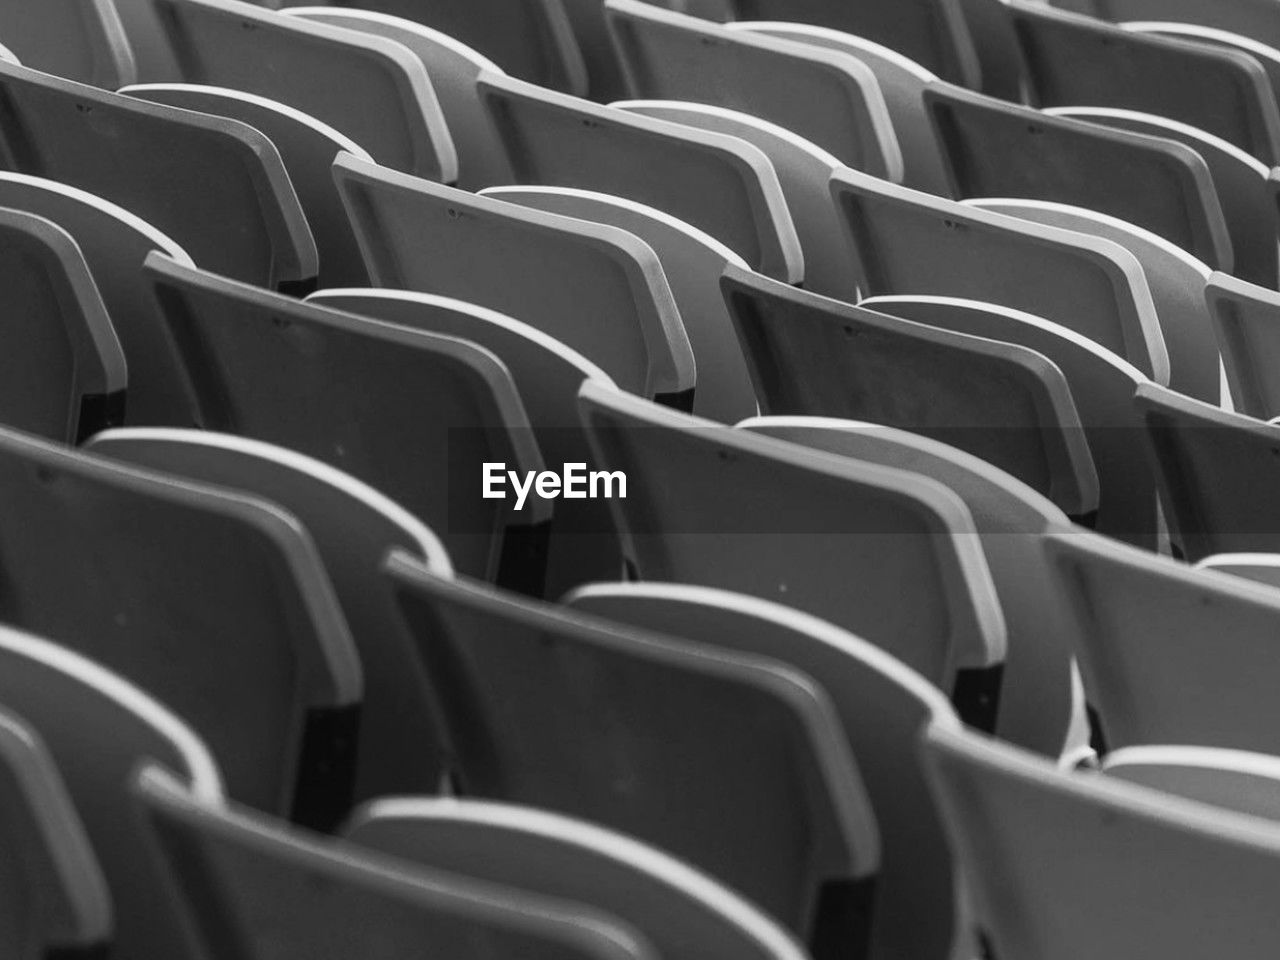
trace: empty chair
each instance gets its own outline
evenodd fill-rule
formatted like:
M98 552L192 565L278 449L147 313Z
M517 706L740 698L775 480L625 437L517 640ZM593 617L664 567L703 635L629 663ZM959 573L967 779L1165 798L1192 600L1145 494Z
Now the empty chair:
M573 904L415 867L403 858L381 855L346 842L295 831L247 808L226 806L199 798L159 766L151 765L139 771L134 787L136 802L158 850L188 906L194 925L210 952L234 951L247 960L302 960L309 957L347 955L376 960L393 960L429 946L461 960L503 956L551 960L657 960L643 934L604 915Z
M1107 775L1200 802L1274 820L1280 820L1280 759L1266 754L1217 748L1155 745L1130 747L1107 755L1102 768Z
M332 178L332 162L342 152L368 161L372 159L364 149L331 127L291 107L242 91L183 84L152 84L127 87L121 93L149 101L245 122L266 135L278 150L306 216L317 247L319 269L318 286L361 285L368 282L360 252Z
M833 622L884 648L948 691L960 668L985 670L1004 660L1005 626L969 512L955 494L931 480L719 426L587 382L579 397L599 463L628 475L629 498L613 502L628 558L640 578L718 587L780 601Z
M1231 270L1232 248L1221 205L1204 159L1184 145L1053 115L938 84L925 92L941 147L947 157L954 195L961 197L1004 197L1049 200L1096 210L1145 228L1184 249L1216 269Z
M432 574L396 552L386 570L431 674L451 681L434 689L457 746L456 780L463 795L534 806L596 822L654 845L699 867L759 905L814 946L816 956L829 958L860 950L874 874L879 864L879 837L863 786L830 699L806 676L771 659L697 645Z
M313 457L363 480L441 534L458 569L476 577L495 578L502 549L518 541L532 549L550 516L550 503L538 497L524 504L482 498L481 463L505 463L520 473L542 470L541 455L509 372L492 353L467 342L323 308L234 282L153 254L146 260L160 309L190 378L203 427L273 443ZM536 577L536 557L530 556L527 572Z
M626 95L625 80L605 22L603 4L598 0L562 0L585 64L588 78L587 95L598 102L610 102Z
M7 853L0 865L0 947L15 960L42 960L50 956L87 956L106 949L112 940L114 920L111 900L101 869L59 771L42 739L23 721L0 706L0 839Z
M561 898L619 918L651 940L661 957L673 960L802 960L808 956L792 935L725 886L662 851L615 832L582 821L529 808L476 800L395 798L372 802L355 813L343 834L357 845L418 862L423 866L537 895Z
M977 923L1000 956L1033 956L1047 960L1084 957L1109 958L1154 954L1174 960L1191 960L1224 951L1239 956L1253 956L1280 937L1280 924L1265 892L1280 879L1280 827L1102 776L1063 772L1038 758L971 732L933 727L924 741L924 758L947 829L970 886Z
M0 328L5 344L0 374L0 423L70 444L122 419L127 381L126 361L110 319L80 249L70 234L43 216L0 207L0 285L7 303Z
M929 723L956 724L955 714L938 690L892 657L868 643L824 621L774 603L721 590L662 583L590 584L564 599L573 609L736 653L767 657L787 664L812 678L830 697L858 762L878 823L883 849L873 914L870 958L945 957L953 943L964 938L964 910L955 894L954 867L918 765L912 761L921 732Z
M383 38L284 15L235 0L152 0L175 55L179 72L177 77L151 77L144 74L142 80L180 80L190 83L238 89L285 103L330 125L364 147L380 164L446 182L457 180L457 155L424 65L405 47Z
M1280 327L1280 295L1274 291L1218 272L1209 279L1207 298L1234 408L1239 412L1258 419L1270 419L1280 415Z
M170 875L148 855L148 843L129 798L129 780L138 764L157 761L185 780L191 793L215 804L222 799L222 781L208 750L182 720L136 686L61 645L6 628L0 629L0 703L38 736L58 770L107 884L111 956L197 958L203 956L190 936ZM92 865L79 856L62 861L62 869L75 869L74 882L87 893L97 883ZM38 955L43 960L53 956L93 956L91 952L77 953L72 942ZM39 812L42 818L66 814L50 796ZM15 848L6 846L5 873L16 864ZM53 895L52 889L26 887L23 896ZM33 910L22 917L23 922L38 922L48 914ZM80 904L89 920L95 908L91 897ZM74 834L62 833L57 842L75 847ZM5 819L6 829L19 829L20 820ZM24 844L36 839L28 833Z
M383 287L414 290L453 297L503 312L556 338L601 367L621 388L645 395L688 395L696 383L693 353L656 253L636 237L615 228L557 216L419 180L341 156L334 172L374 282Z
M1014 475L1076 517L1091 514L1097 509L1097 477L1067 381L1051 361L1026 348L937 329L808 293L732 267L722 281L725 299L738 330L763 413L770 415L809 415L873 421L915 432L966 450Z
M54 75L108 89L116 89L136 79L136 64L113 0L49 0L35 4L20 0L8 0L0 6L0 34L7 45L29 66Z
M1280 46L1280 14L1268 0L1224 0L1211 4L1204 4L1196 0L1071 0L1071 8L1114 21L1147 21L1154 20L1198 24L1234 32L1273 46Z
M1148 282L1169 360L1169 388L1217 405L1223 395L1217 342L1205 303L1206 285L1213 271L1185 251L1151 232L1098 212L1045 201L996 199L965 201L971 205L1063 229L1087 233L1116 242L1137 257Z
M1280 160L1280 108L1265 69L1249 54L1123 29L1091 17L1015 0L1008 7L1024 57L1032 102L1039 106L1124 107L1167 117L1201 128L1238 146L1270 166Z
M856 273L851 268L844 248L840 219L831 201L829 183L832 174L844 167L833 155L790 131L751 115L704 104L680 101L625 101L611 105L628 112L742 139L760 149L774 167L801 247L804 288L843 299L857 299Z
M484 56L450 36L414 21L361 9L317 6L288 8L285 13L342 28L366 32L403 44L422 62L430 79L456 151L458 160L457 186L470 190L511 181L510 167L495 128L480 98L477 82L483 72L503 72Z
M660 209L712 235L745 259L753 268L790 282L798 282L804 274L799 242L775 171L764 153L743 140L644 117L539 88L505 76L486 74L479 79L480 91L502 139L517 182L581 188L620 196Z
M606 18L633 97L644 99L689 100L745 112L791 130L837 157L844 164L900 183L904 162L874 73L858 59L810 45L802 47L760 34L727 30L722 26L635 0L605 0Z
M1184 23L1148 20L1122 23L1124 29L1144 34L1170 38L1248 55L1261 65L1271 84L1273 91L1280 92L1280 51L1276 47L1233 32L1210 27Z
M563 216L598 222L628 231L650 246L658 256L694 353L697 377L692 412L720 422L732 422L757 412L756 398L737 337L720 291L720 276L729 265L746 270L746 262L712 237L662 212L613 196L565 188L531 186L490 188L481 195Z
M1280 586L1280 554L1264 553L1229 553L1213 555L1202 560L1196 564L1196 568L1214 570L1273 586Z
M313 283L318 268L315 244L279 154L263 134L243 124L150 103L53 77L0 61L0 84L7 106L0 128L0 145L5 169L64 182L119 205L172 238L203 266L262 286Z
M436 535L389 500L353 478L308 457L256 441L198 430L141 429L108 430L89 440L88 451L194 481L248 494L281 506L299 520L316 545L348 623L361 660L365 693L360 719L355 800L393 793L430 793L438 789L445 752L434 710L405 630L380 576L381 561L391 548L404 549L436 570L451 571L450 560Z
M1155 381L1168 383L1168 357L1148 283L1138 260L1124 248L1108 240L1036 224L891 185L849 170L832 178L831 189L846 228L852 258L865 295L901 294L957 297L998 304L1031 313L1067 327L1119 355Z

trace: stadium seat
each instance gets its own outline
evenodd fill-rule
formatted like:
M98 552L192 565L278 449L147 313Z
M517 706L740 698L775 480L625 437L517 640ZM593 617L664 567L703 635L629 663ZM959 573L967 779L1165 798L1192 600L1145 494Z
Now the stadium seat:
M1175 39L1228 51L1245 54L1253 58L1263 69L1267 75L1273 91L1280 95L1280 51L1273 45L1255 40L1240 34L1207 26L1175 22L1146 20L1121 23L1124 29L1146 35Z
M1218 748L1156 745L1131 747L1108 754L1102 766L1103 772L1109 776L1215 806L1273 820L1280 820L1280 760L1271 755Z
M1272 586L1280 586L1280 554L1266 553L1225 553L1207 557L1194 565L1199 569L1214 570Z
M1280 46L1280 14L1268 0L1222 0L1209 4L1196 0L1072 0L1072 5L1085 4L1082 12L1119 22L1156 20L1203 25L1241 34L1272 46ZM1059 0L1055 5L1069 6Z
M1220 349L1234 409L1240 413L1259 419L1270 419L1280 415L1280 372L1276 369L1280 360L1280 293L1222 273L1216 273L1210 279L1207 289L1207 300Z
M36 4L24 0L5 0L0 6L0 35L11 50L28 66L54 75L112 90L136 81L136 64L113 0L44 0Z

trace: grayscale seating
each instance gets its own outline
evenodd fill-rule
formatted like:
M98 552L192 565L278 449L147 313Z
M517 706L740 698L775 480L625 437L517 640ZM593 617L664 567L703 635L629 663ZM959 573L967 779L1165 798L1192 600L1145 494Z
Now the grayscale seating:
M1280 586L1280 554L1266 553L1225 553L1211 556L1200 561L1195 565L1199 569L1214 570L1272 586Z
M117 204L169 236L204 266L259 285L310 284L318 271L315 244L279 154L263 134L243 124L137 100L0 61L0 87L7 107L0 121L0 146L9 170L63 182Z
M977 921L999 956L1034 956L1042 960L1147 955L1147 950L1170 960L1191 960L1217 954L1247 955L1280 936L1280 922L1263 892L1280 881L1280 826L1100 776L1066 773L1035 757L970 732L934 728L925 736L924 756L949 833L970 885Z
M837 157L842 164L900 183L903 175L903 159L875 73L858 59L810 45L799 46L761 34L728 30L723 26L636 0L605 0L606 19L633 99L694 101L750 114L794 132Z
M1220 349L1234 409L1250 417L1265 420L1280 416L1280 333L1280 293L1222 273L1216 273L1210 279L1207 290L1207 300Z
M660 209L714 236L745 259L753 268L789 282L800 282L804 273L799 241L775 170L761 150L739 139L640 116L540 88L506 76L486 74L479 79L481 94L504 144L516 182L579 188L612 194Z
M830 958L862 950L880 852L878 831L859 773L830 700L808 677L776 661L694 644L432 574L415 561L394 552L385 568L431 675L451 680L434 688L457 748L456 780L462 795L532 806L594 822L668 851L744 895L811 945L817 957Z
M210 951L224 951L231 945L246 945L244 956L295 960L328 955L393 960L429 946L459 960L482 960L489 957L519 957L534 960L658 960L643 934L605 915L562 900L532 896L491 884L479 884L457 875L415 868L403 857L380 855L347 842L294 831L247 807L227 807L196 796L162 768L150 764L134 780L134 797L157 849L186 902L195 927Z
M952 690L958 669L986 670L1004 661L1005 625L971 516L957 495L932 480L724 427L587 383L580 392L583 415L600 463L628 476L628 499L613 501L626 552L638 578L723 588L781 602L831 621L883 648L944 689Z
M551 513L549 501L533 497L518 510L514 501L484 499L477 479L483 462L501 462L518 471L542 471L542 458L510 374L494 354L470 343L300 302L152 255L146 261L160 309L192 384L202 427L273 443L320 460L367 483L441 534L457 569L480 578L496 578L503 550L535 548ZM529 556L527 571L536 578L537 557Z
M1204 159L1183 144L1138 135L1003 102L955 88L935 84L924 93L948 165L954 194L959 197L1002 197L1048 200L1096 210L1143 227L1175 244L1216 269L1231 270L1232 246L1221 205Z
M622 388L644 395L687 395L696 385L693 353L656 253L639 239L617 228L561 217L409 177L342 156L335 164L335 177L359 239L372 278L378 286L439 294L491 308L527 323L571 347L602 368Z
M622 68L617 59L605 21L603 4L598 0L562 0L585 64L588 78L587 95L597 102L609 102L627 95Z
M888 184L850 170L832 178L831 190L846 227L851 257L865 295L946 296L999 304L1039 316L1073 330L1117 354L1157 382L1168 383L1168 357L1148 283L1138 260L1121 246L1107 240L1035 224Z
M821 686L835 707L866 784L880 830L883 852L872 919L871 958L946 956L952 945L965 939L965 911L956 894L954 867L918 765L911 761L923 728L931 724L958 724L954 712L937 689L883 651L826 622L775 603L720 590L656 582L587 585L564 599L575 610L736 653L772 658L806 674Z
M333 128L289 106L248 93L230 89L183 84L155 84L129 86L119 92L140 99L244 122L266 135L277 148L305 214L317 247L319 270L317 284L321 287L366 284L368 279L356 240L332 178L332 162L342 152L370 162L372 158L363 148Z
M54 75L108 89L116 89L136 80L136 64L113 0L44 0L36 4L21 0L6 0L0 7L0 33L7 47L16 53L28 66Z
M1258 753L1217 748L1171 745L1130 747L1108 754L1102 766L1103 772L1110 776L1203 803L1271 820L1280 820L1280 758Z
M1275 46L1255 40L1237 33L1206 26L1173 22L1148 20L1129 22L1120 24L1124 29L1143 34L1171 38L1224 50L1247 54L1261 65L1269 78L1273 91L1280 95L1280 51Z
M103 874L59 771L41 737L19 717L0 706L0 842L7 853L0 863L0 951L14 960L45 960L50 956L86 956L108 948L114 935L113 907Z
M868 421L911 431L965 450L1017 477L1072 516L1085 517L1097 511L1098 479L1069 387L1060 370L1048 359L1027 348L943 330L811 294L741 269L726 269L722 286L764 414L832 417Z
M284 508L301 523L314 542L351 631L360 658L364 680L354 797L357 801L394 793L433 793L439 786L446 754L434 708L411 651L411 643L381 578L381 562L391 548L406 550L437 571L451 572L450 559L437 536L396 504L350 476L302 455L257 441L203 431L141 428L104 431L85 445L89 452L171 475L257 497Z
M1205 4L1197 0L1072 0L1073 4L1086 4L1085 8L1080 11L1118 22L1154 20L1201 25L1234 32L1273 46L1280 46L1280 15L1268 0L1221 0L1212 4Z
M581 904L619 919L651 940L661 957L671 960L805 960L809 955L790 933L727 887L660 850L613 831L578 820L530 808L475 800L410 798L391 798L372 802L356 812L344 830L344 836L359 846L410 860L425 867L535 895Z

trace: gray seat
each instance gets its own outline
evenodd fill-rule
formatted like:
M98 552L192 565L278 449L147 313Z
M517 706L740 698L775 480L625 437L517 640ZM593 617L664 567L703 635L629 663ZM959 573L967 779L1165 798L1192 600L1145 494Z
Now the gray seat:
M7 47L15 52L30 67L69 79L108 89L116 89L137 79L134 57L113 0L46 0L37 4L22 0L6 0L0 7L0 33Z
M1146 20L1119 24L1124 29L1146 35L1170 38L1222 50L1245 54L1251 57L1262 67L1268 78L1273 91L1280 95L1280 51L1275 47L1236 33L1207 26L1175 22Z
M665 850L715 877L761 907L829 958L861 949L873 877L879 865L879 836L864 788L830 699L806 676L775 661L693 644L433 574L397 552L388 561L387 572L430 674L451 679L434 690L458 747L456 777L462 795L533 806L595 822Z
M491 957L527 957L533 960L657 960L644 935L604 914L562 900L528 895L499 885L475 883L462 876L417 868L403 857L382 855L344 841L296 832L246 807L228 807L200 798L160 767L151 764L138 772L133 789L135 801L158 851L188 907L194 926L211 952L245 944L248 956L293 960L338 955L377 960L393 960L422 949L423 943L459 960L480 960Z
M382 287L416 290L460 299L506 313L563 342L598 365L624 389L651 396L687 394L696 385L693 353L656 253L638 238L615 228L555 215L415 179L343 156L335 165L335 176L375 283Z
M1280 586L1280 554L1266 553L1225 553L1207 557L1196 564L1197 569L1215 570L1238 577L1272 586Z
M1259 753L1218 748L1175 745L1133 746L1107 755L1102 768L1106 775L1211 805L1273 820L1280 820L1280 760L1273 756Z
M1270 419L1280 415L1280 376L1276 371L1280 346L1280 293L1218 272L1209 279L1207 299L1221 352L1234 410L1258 419Z
M603 4L598 0L562 0L586 67L588 78L586 95L598 102L609 102L627 95L622 68L617 59L605 21Z
M1196 0L1071 0L1071 8L1113 21L1130 21L1155 20L1204 25L1234 32L1273 46L1280 46L1280 14L1269 0L1220 0L1212 4L1205 4ZM1060 6L1069 6L1064 2L1059 2Z

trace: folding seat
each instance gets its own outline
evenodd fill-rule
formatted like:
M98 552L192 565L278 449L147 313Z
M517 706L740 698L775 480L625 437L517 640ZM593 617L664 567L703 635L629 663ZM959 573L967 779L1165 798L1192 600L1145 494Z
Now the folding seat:
M88 441L87 451L192 481L255 496L282 507L299 520L315 544L352 633L363 668L365 694L360 718L355 799L397 793L432 793L439 787L444 751L433 704L411 651L411 643L381 578L381 562L391 548L407 549L433 569L451 571L448 555L436 535L394 503L353 478L308 457L256 441L202 431L141 428L105 431Z
M1145 375L1165 384L1169 378L1168 357L1147 280L1136 257L1111 241L1031 223L881 182L848 170L832 179L831 190L844 221L852 259L865 295L901 294L957 297L998 304L1031 313L1076 331L1129 361Z
M144 761L158 762L186 782L192 793L216 804L224 794L219 771L208 751L184 721L130 682L62 646L7 628L0 628L0 706L22 720L40 740L57 769L102 872L96 876L90 861L82 855L60 862L60 870L75 869L73 880L88 899L97 897L89 891L105 879L111 900L105 905L86 899L76 906L99 915L95 925L102 928L101 909L107 906L111 944L102 954L58 950L40 954L41 960L59 956L166 957L195 960L203 956L191 938L169 874L149 856L148 840L130 802L129 781L136 767ZM51 798L39 811L41 816L66 815ZM23 896L53 895L50 887L26 887ZM33 910L23 918L32 923L56 918ZM13 848L6 846L5 871L14 865ZM58 842L74 846L74 835L63 833ZM16 828L19 822L6 819L6 827Z
M900 183L903 175L903 160L884 99L873 71L857 59L811 45L800 46L762 34L727 30L722 26L636 0L605 0L606 19L633 98L642 99L688 100L745 112L790 130L836 156L842 164Z
M930 724L959 725L954 712L938 690L886 653L829 623L774 603L719 590L661 583L587 585L564 600L573 609L734 653L772 658L806 674L829 696L859 764L879 827L883 849L872 919L871 958L945 957L960 954L950 948L967 937L964 909L956 893L954 865L915 757L921 731Z
M529 808L476 800L393 798L372 802L356 812L344 831L345 837L360 846L413 861L423 867L581 905L618 918L650 939L661 957L671 960L804 960L809 956L787 931L725 886L660 850L613 831L578 820Z
M740 22L727 25L729 30L742 30L815 46L850 55L858 59L873 72L885 102L903 161L902 183L911 188L942 196L950 196L950 186L944 163L924 102L923 93L928 86L938 82L938 78L919 64L894 51L861 37L825 28L791 22Z
M714 238L658 210L612 196L569 188L518 186L491 188L480 195L566 217L595 222L626 230L647 244L658 256L693 350L698 375L692 410L694 414L729 424L757 411L756 398L739 342L720 290L720 276L729 265L746 270L746 262Z
M1148 20L1120 24L1124 29L1142 34L1170 38L1251 56L1266 72L1273 91L1280 95L1280 51L1276 47L1236 33L1211 27L1184 23Z
M1014 475L1073 516L1084 517L1097 511L1098 479L1069 387L1061 371L1046 358L1026 348L939 329L818 296L739 269L728 268L721 285L739 335L763 413L866 420L907 430L956 446Z
M1280 586L1280 555L1268 553L1227 553L1214 555L1201 560L1195 565L1199 569L1209 569L1273 586Z
M136 100L0 61L0 90L8 107L0 121L0 141L6 169L66 183L117 204L171 237L204 266L259 285L308 285L318 272L315 244L279 154L265 136L243 124Z
M238 90L183 84L134 85L119 91L127 96L247 123L267 136L279 152L302 207L316 243L319 265L318 286L364 285L369 281L353 231L333 182L332 165L335 156L345 152L372 163L370 155L339 131L289 106Z
M722 588L776 600L834 622L890 652L943 688L951 691L958 669L988 670L1004 660L1005 624L969 511L953 492L926 478L805 449L778 440L720 426L588 383L579 392L585 421L600 463L628 476L628 499L612 501L628 559L639 579L671 581Z
M18 717L0 707L0 841L7 854L0 862L0 951L14 960L43 960L51 956L90 956L106 950L113 936L113 909L103 874L59 771L39 735Z
M149 764L135 778L134 795L139 811L210 955L243 957L247 960L298 960L327 956L361 957L365 960L395 960L427 949L460 960L513 956L533 960L658 960L644 935L606 915L560 900L535 896L413 866L402 857L379 855L339 840L292 830L249 808L212 803L197 796L159 766Z
M127 381L126 359L84 257L71 235L51 221L30 213L0 207L0 284L5 296L2 331L5 345L0 366L0 422L14 428L70 443L122 419Z
M1277 284L1277 232L1280 225L1275 197L1276 181L1268 178L1271 172L1267 166L1233 145L1201 130L1163 118L1132 111L1103 108L1073 107L1048 109L1047 113L1116 128L1138 134L1160 137L1181 143L1196 151L1206 163L1222 208L1232 246L1232 274L1244 279L1272 286Z
M1280 880L1280 826L1101 776L1065 772L1040 759L972 732L933 728L925 735L924 758L947 829L969 884L977 918L993 952L1001 957L1032 956L1045 960L1153 956L1181 960L1220 955L1259 956L1280 936L1280 923L1267 892Z
M1215 328L1234 410L1257 419L1269 419L1280 415L1280 334L1280 295L1275 290L1261 287L1222 273L1215 273L1207 285L1207 301Z
M1133 391L1148 379L1123 359L1074 331L1032 315L991 304L943 297L886 296L869 298L860 304L867 309L958 333L1016 344L1040 353L1061 370L1069 386L1099 478L1099 508L1094 527L1101 532L1155 551L1157 544L1157 501L1154 471L1142 443L1136 441L1144 427L1132 403Z
M1172 745L1130 747L1108 754L1101 768L1109 776L1203 803L1273 820L1280 820L1280 762L1275 756L1258 753L1217 748Z
M753 268L791 283L801 281L803 268L799 242L775 170L760 149L735 138L696 130L558 94L505 76L486 74L479 79L480 91L506 148L516 182L587 189L615 195L660 209L714 236L745 259Z
M1280 108L1266 72L1257 60L1244 53L1121 28L1098 19L1015 0L1008 7L1026 64L1032 103L1038 106L1079 106L1128 108L1177 120L1204 130L1238 146L1270 166L1280 160Z
M45 0L36 4L25 0L5 0L0 6L0 37L28 66L54 75L108 89L116 89L137 79L134 58L113 0Z
M748 114L693 102L656 100L652 101L623 101L611 105L627 112L720 134L737 137L760 149L774 167L800 244L803 262L803 281L805 288L843 299L857 299L856 275L850 269L843 242L843 228L830 196L829 182L832 173L845 168L833 155L788 130Z
M542 470L542 459L511 375L493 353L466 342L303 303L170 261L155 253L146 262L161 313L178 349L198 403L201 427L273 443L318 459L371 485L442 535L454 565L471 576L495 578L502 550L530 550L526 573L536 579L539 573L537 549L551 513L549 502L535 497L520 510L515 503L482 498L481 463L498 462L520 472Z
M1213 271L1185 251L1142 228L1092 210L1044 201L996 198L966 201L969 205L1063 229L1084 233L1113 241L1128 250L1139 260L1154 302L1170 365L1169 388L1216 405L1222 399L1222 384L1219 353L1206 302L1206 286Z
M594 101L606 103L626 96L625 80L605 22L603 4L598 0L562 0L585 64L588 78L587 93Z
M1076 9L1078 4L1086 4L1080 11L1114 21L1159 21L1202 25L1236 33L1273 46L1280 46L1280 13L1269 0L1222 0L1208 5L1197 0L1072 0L1072 4L1056 3Z
M461 795L532 806L594 822L650 843L710 874L763 908L813 947L816 960L858 954L863 945L879 859L879 835L862 782L831 700L806 676L776 661L697 645L432 574L410 558L395 552L385 568L431 675L450 679L434 689L457 747L455 778Z
M693 353L657 254L639 239L615 228L558 216L409 177L342 156L335 162L334 175L356 231L371 275L378 286L438 294L488 307L527 323L572 348L603 369L623 389L650 396L667 394L686 404L696 383Z
M1092 209L1141 226L1179 246L1216 269L1231 269L1232 247L1220 203L1204 160L1188 147L1043 112L937 84L924 92L948 166L955 197L1003 197L1049 200Z
M502 72L495 64L458 40L414 21L361 9L338 7L296 7L285 10L287 14L334 26L373 34L403 44L419 59L427 72L456 150L458 161L457 187L470 190L512 182L510 167L492 121L480 98L477 82L481 74Z

